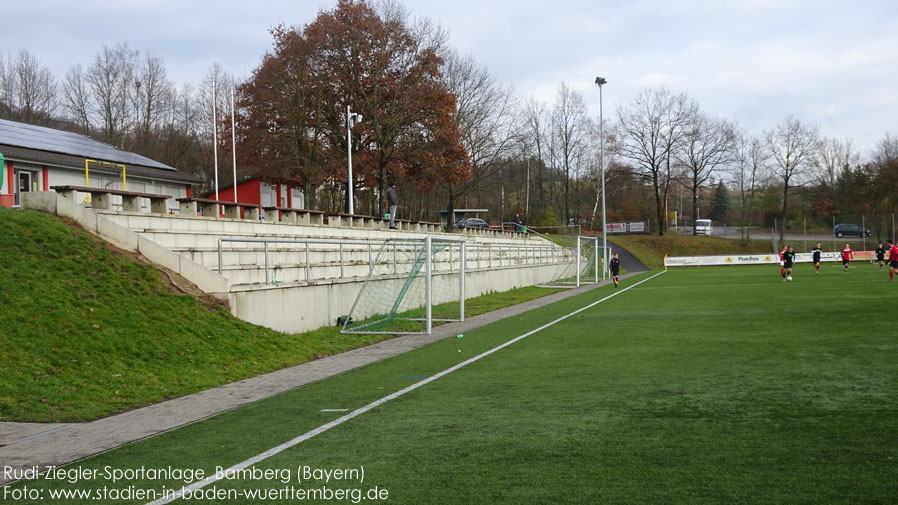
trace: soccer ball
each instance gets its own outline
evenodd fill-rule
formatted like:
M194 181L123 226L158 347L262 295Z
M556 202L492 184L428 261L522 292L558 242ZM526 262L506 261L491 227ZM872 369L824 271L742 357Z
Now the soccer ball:
M792 280L792 278L790 274L786 279L791 282Z

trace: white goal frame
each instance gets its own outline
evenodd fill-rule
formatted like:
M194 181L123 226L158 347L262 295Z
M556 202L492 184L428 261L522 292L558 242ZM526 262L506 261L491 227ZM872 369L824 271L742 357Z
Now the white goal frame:
M425 328L424 332L404 331L365 331L364 328L382 322L383 318L352 328L346 328L352 323L348 317L344 323L340 333L375 334L390 334L405 335L424 334L431 335L434 321L432 310L433 304L433 275L434 271L433 260L433 247L435 243L449 243L449 247L458 246L460 251L458 272L459 278L459 319L435 319L440 322L459 321L464 321L465 307L466 248L466 242L464 238L444 237L433 237L428 235L423 239L401 239L386 242L385 244L397 244L423 243L425 253L424 262L424 274L425 294L424 305L425 313L424 318L395 318L399 320L425 321ZM375 274L375 266L379 263L376 259L370 270L364 285L378 280ZM354 312L361 298L362 290L350 309L350 315ZM385 246L378 255L378 260L380 255L387 250Z

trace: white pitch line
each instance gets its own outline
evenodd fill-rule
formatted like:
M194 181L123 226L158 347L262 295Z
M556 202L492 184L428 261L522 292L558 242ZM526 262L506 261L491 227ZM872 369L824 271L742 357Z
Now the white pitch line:
M576 310L471 358L400 390L377 400L321 426L237 464L221 472L222 475L232 474L250 467L260 462L329 430L375 408L410 392L507 347L525 338L552 326L633 288L666 272L662 271L654 275ZM196 482L166 496L148 503L147 505L164 505L176 500L188 492L193 492L217 481L223 478L213 474L206 478Z
M320 412L346 412L350 410L348 408L344 408L342 409L321 409Z

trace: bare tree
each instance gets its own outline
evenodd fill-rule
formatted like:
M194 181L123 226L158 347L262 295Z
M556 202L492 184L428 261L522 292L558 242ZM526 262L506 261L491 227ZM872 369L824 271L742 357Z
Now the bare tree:
M56 100L56 81L51 72L47 67L42 66L36 57L26 50L21 50L18 54L15 61L15 75L17 79L17 105L19 116L22 121L30 123L40 122L47 123L54 111Z
M769 169L769 154L762 139L750 135L743 131L737 133L735 145L735 154L733 166L733 173L738 190L741 219L741 238L743 243L747 243L750 239L752 223L752 218L755 194L761 183L767 176Z
M91 108L91 98L90 91L87 86L87 81L80 65L76 65L67 72L62 84L63 92L62 108L66 111L71 118L86 134L90 134L94 126L92 121Z
M729 162L732 158L732 151L734 139L733 127L726 120L711 118L702 112L691 116L682 133L682 148L677 151L676 158L687 171L689 187L692 193L693 222L699 217L699 191L714 174L716 170ZM697 235L697 228L693 225L693 235Z
M85 76L90 93L92 113L97 119L96 124L103 140L110 143L121 145L124 139L128 102L129 87L132 82L134 65L138 53L128 48L127 43L120 43L113 47L104 46L96 55L93 63L88 68Z
M857 166L860 161L860 156L852 147L852 141L848 139L842 140L835 138L822 138L820 146L813 161L814 177L817 183L821 185L831 196L835 200L837 184L843 172L853 166Z
M873 160L875 163L884 165L898 161L898 137L889 133L886 133L881 140L877 142L873 155Z
M695 106L684 93L674 94L664 87L653 89L645 89L627 109L620 105L618 112L620 138L616 148L623 157L635 163L637 175L643 179L651 182L653 187L659 235L663 235L665 230L664 205L666 200L672 174L672 160L674 152L682 138L682 130Z
M537 208L545 208L544 181L544 175L547 128L547 113L545 104L530 96L525 102L523 112L526 134L529 140L528 144L530 147L529 156L536 159Z
M446 87L456 98L455 122L461 134L461 139L471 166L471 177L461 184L447 180L445 186L449 195L448 209L448 228L454 227L454 213L455 199L463 195L472 188L477 187L501 167L500 158L509 154L517 146L515 132L512 124L515 118L515 102L512 88L497 81L484 66L480 65L472 56L462 56L450 51L443 67L443 81ZM500 192L504 195L505 189L500 176Z
M783 224L780 228L780 240L784 240L785 222L787 213L789 190L799 182L806 174L818 149L819 126L805 126L797 119L790 115L773 129L765 132L765 140L773 160L774 175L783 183L783 194L781 220Z
M142 147L146 148L151 140L151 134L163 116L171 106L173 91L173 86L167 77L167 72L163 62L160 58L147 54L135 67L133 102L135 113L135 136Z
M0 53L0 117L13 119L13 108L15 101L17 82L14 69L14 62L12 58L6 54Z
M577 174L582 167L583 155L583 150L588 147L587 137L590 127L590 122L582 95L569 87L566 83L562 82L558 88L555 102L552 113L552 136L554 140L554 160L564 177L563 206L563 216L566 221L571 217L570 189L571 181Z
M26 50L21 50L14 56L0 54L0 115L18 121L46 124L52 119L57 102L56 97L57 87L56 80L49 69L41 64L35 56Z

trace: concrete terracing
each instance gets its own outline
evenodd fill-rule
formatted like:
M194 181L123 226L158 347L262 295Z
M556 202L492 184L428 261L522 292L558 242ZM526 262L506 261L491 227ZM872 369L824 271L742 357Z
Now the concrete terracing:
M434 224L405 222L400 230L389 230L372 220L332 216L327 225L322 218L316 224L129 212L94 211L53 192L27 194L22 205L73 219L89 231L123 249L139 252L151 261L166 267L194 283L203 291L229 301L231 312L241 319L287 333L299 333L335 323L337 318L348 313L386 240L422 240L426 237L465 238L467 267L465 297L470 298L486 293L545 283L557 278L560 266L574 261L569 251L534 236L491 230L465 230L461 233L447 234L438 232ZM451 282L450 277L458 268L458 252L449 251L434 258L435 282ZM266 263L266 244L224 241L219 263L219 241L223 240L303 240L311 243L293 244L269 243ZM412 268L414 258L400 260L380 258L397 266L391 274L402 276ZM435 298L434 303L449 301Z

